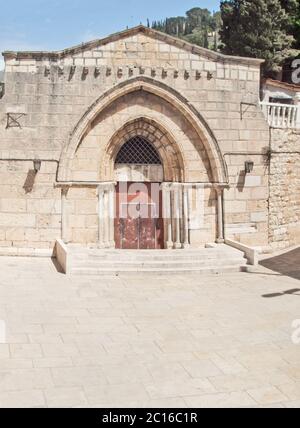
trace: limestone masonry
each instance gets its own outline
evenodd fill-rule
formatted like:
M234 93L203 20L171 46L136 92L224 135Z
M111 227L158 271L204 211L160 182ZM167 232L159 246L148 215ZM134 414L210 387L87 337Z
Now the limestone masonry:
M130 245L130 222L123 222L121 216L113 215L120 182L161 183L161 206L168 215L156 214L164 220L153 229L145 223L139 244L149 248L150 241L165 248L199 247L212 242L224 242L225 237L255 247L283 248L300 243L300 158L299 131L270 129L259 105L261 60L225 56L195 46L141 26L103 39L59 52L5 52L5 69L3 93L0 102L0 247L9 254L21 249L52 250L57 239L76 244L113 248L118 245ZM149 142L161 163L125 161L123 165L116 162L119 151L128 141L130 154L139 147L149 150ZM203 196L203 207L195 212L193 205L198 194ZM194 221L197 213L203 216L203 221ZM127 205L131 203L129 191Z

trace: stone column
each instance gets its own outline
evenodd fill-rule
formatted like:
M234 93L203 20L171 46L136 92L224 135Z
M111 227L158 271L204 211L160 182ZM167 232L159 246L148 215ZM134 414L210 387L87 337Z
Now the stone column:
M61 231L62 241L67 244L69 242L68 219L68 205L67 196L68 194L69 188L65 187L61 189Z
M184 223L184 241L183 248L188 248L189 246L189 212L188 193L188 188L185 186L183 186L183 203Z
M110 247L110 225L109 206L109 191L107 187L106 187L104 191L104 201L103 220L103 226L104 224L103 231L103 239L105 249Z
M174 246L175 249L180 249L182 248L181 239L181 229L180 212L181 214L180 205L180 188L181 188L179 184L177 184L174 188L174 207L175 227L175 234L176 240Z
M165 248L168 249L172 249L174 245L173 242L172 221L172 196L170 184L164 183L162 184L163 202L163 218L164 222L165 238Z
M223 200L224 190L225 189L217 187L219 188L216 188L217 198L217 214L218 230L218 234L216 242L220 244L224 243L225 242L224 237L224 226L223 207Z
M110 248L115 248L115 237L114 233L115 213L115 185L113 182L110 186L109 191L109 244Z
M104 248L104 227L105 229L104 220L104 190L103 186L99 186L98 189L98 242L99 248Z

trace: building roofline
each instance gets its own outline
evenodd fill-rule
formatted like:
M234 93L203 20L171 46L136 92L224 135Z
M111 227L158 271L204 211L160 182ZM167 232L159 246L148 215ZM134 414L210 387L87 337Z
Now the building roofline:
M300 85L287 83L288 82L283 82L276 80L268 78L263 80L263 84L273 86L279 88L286 89L291 91L300 92Z
M119 32L115 33L104 38L95 40L59 51L7 51L3 52L4 59L9 59L13 58L21 60L24 59L33 59L38 60L47 59L55 61L58 61L70 55L74 55L84 51L93 49L122 39L139 33L143 33L151 37L165 42L169 44L188 51L196 55L203 56L210 60L228 63L238 63L247 65L260 66L265 60L260 59L225 55L208 49L203 48L180 39L147 27L140 25L139 26Z

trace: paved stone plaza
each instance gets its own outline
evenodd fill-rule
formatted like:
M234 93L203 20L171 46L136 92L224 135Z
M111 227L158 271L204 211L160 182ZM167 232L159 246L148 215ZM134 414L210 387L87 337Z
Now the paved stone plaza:
M225 274L221 276L199 276L147 278L137 279L85 277L67 277L58 272L51 260L1 258L0 297L0 318L7 323L7 343L0 345L0 406L48 407L80 407L84 406L109 407L152 407L263 406L300 407L300 346L292 343L292 322L300 317L299 251L291 253L289 260L291 275L278 273L261 267L253 269L251 273ZM272 267L280 266L280 260L276 259Z

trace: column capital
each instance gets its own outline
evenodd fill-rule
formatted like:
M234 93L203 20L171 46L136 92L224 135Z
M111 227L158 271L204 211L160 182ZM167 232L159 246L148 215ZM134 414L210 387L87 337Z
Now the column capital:
M172 190L173 188L173 190L177 189L176 190L181 188L182 186L183 188L184 183L178 182L171 182L173 183L169 183L169 189Z
M229 189L230 188L230 184L228 183L215 183L211 186L216 190L218 190L222 191L226 189Z
M99 183L98 186L97 185L99 191L107 191L112 189L116 187L117 183L118 182L102 182L104 183Z
M69 186L66 186L61 188L62 194L65 198L68 194L68 192L70 188Z
M171 187L172 183L168 182L162 182L161 184L162 190L169 190Z
M214 188L219 198L220 195L221 196L224 190L225 189L220 187L216 187Z

